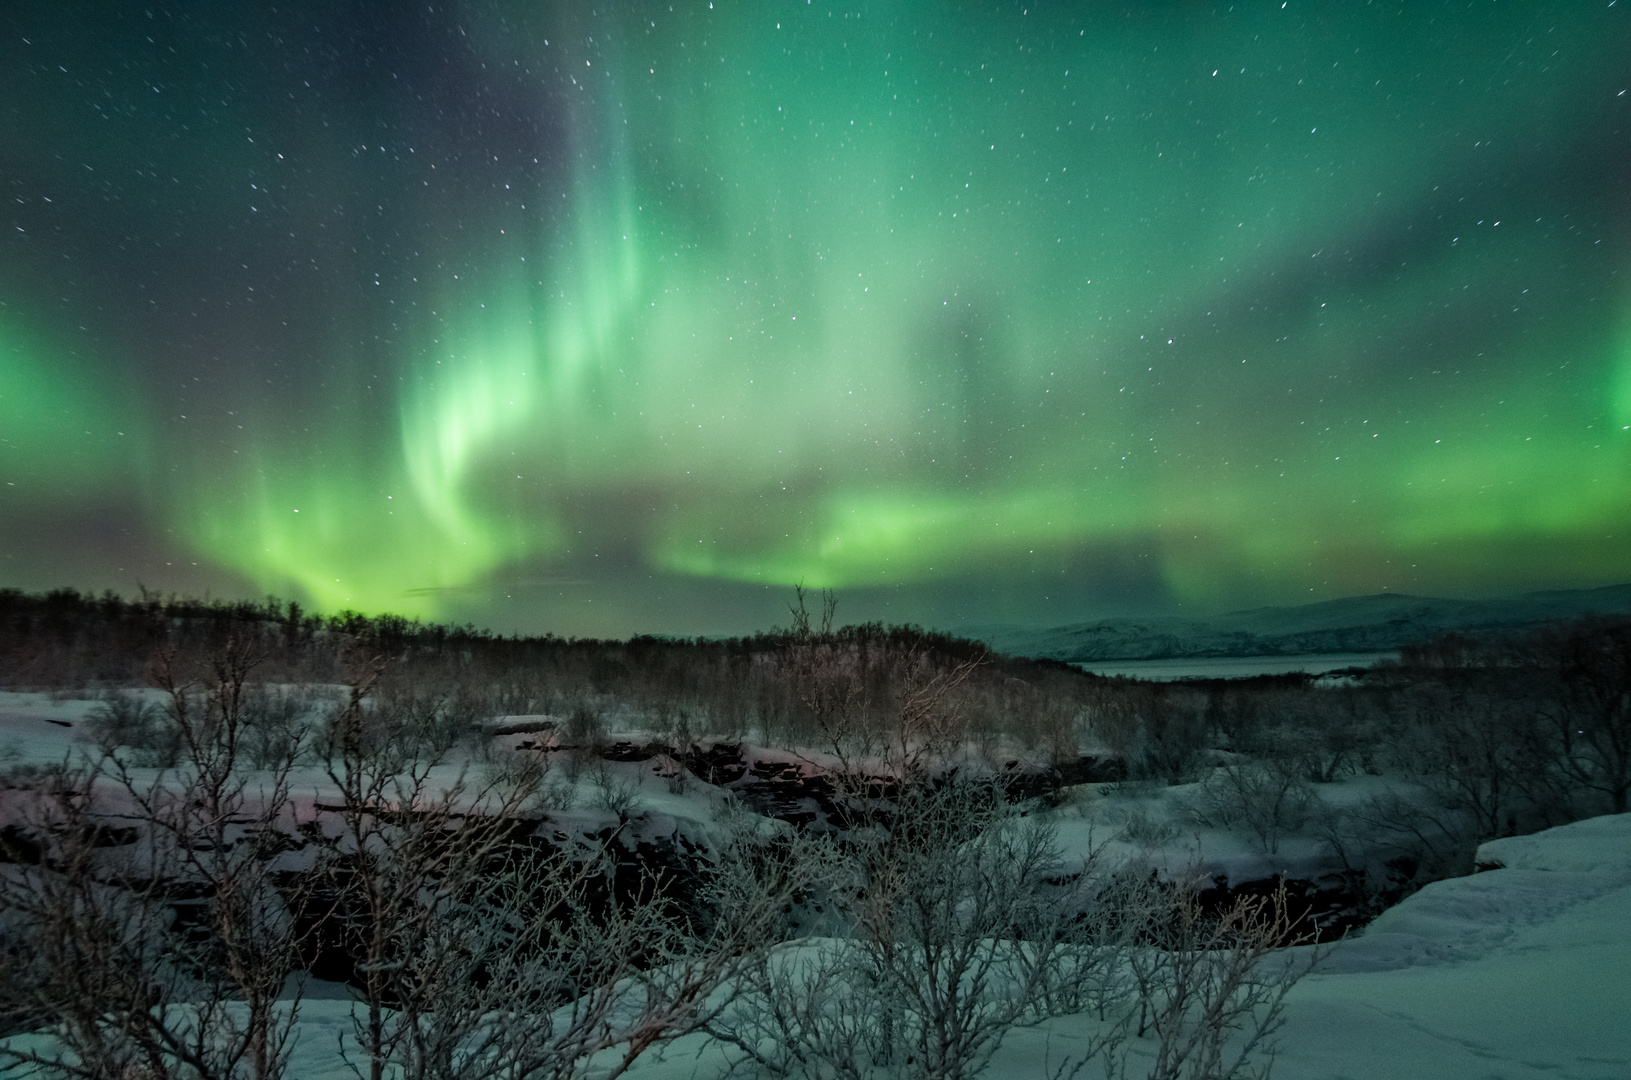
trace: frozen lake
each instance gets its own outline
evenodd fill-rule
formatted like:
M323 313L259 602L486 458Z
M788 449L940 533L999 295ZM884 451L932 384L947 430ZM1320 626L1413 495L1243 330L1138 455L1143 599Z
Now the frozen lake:
M1349 667L1368 667L1384 660L1397 660L1398 651L1382 652L1230 657L1197 657L1142 660L1114 660L1080 663L1074 666L1099 675L1129 677L1152 680L1172 680L1192 678L1240 678L1302 671L1317 674Z

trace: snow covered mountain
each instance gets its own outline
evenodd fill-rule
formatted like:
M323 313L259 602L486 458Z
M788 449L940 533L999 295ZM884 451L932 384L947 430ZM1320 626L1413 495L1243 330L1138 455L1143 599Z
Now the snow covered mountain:
M1594 589L1536 592L1483 600L1442 599L1390 593L1340 599L1293 607L1267 607L1208 617L1114 618L1041 629L1004 625L960 627L959 634L983 640L1002 653L1075 662L1154 659L1178 657L1266 656L1387 651L1450 630L1476 632L1507 631L1588 614L1614 615L1631 613L1631 583Z

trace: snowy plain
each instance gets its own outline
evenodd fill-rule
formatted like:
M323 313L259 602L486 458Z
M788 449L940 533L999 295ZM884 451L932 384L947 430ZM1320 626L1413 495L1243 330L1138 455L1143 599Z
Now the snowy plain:
M1385 1080L1420 1077L1447 1080L1627 1080L1631 1077L1631 814L1593 818L1531 835L1487 842L1478 850L1479 873L1430 884L1377 918L1361 932L1324 949L1318 964L1290 993L1272 1075L1283 1080ZM0 756L6 765L48 764L84 748L83 726L94 703L35 694L0 694ZM354 1076L337 1051L352 1026L344 987L313 984L300 1007L300 1032L289 1075L307 1080ZM1092 1027L1086 1018L1069 1016L1011 1033L985 1073L991 1078L1052 1076L1060 1062L1078 1053ZM668 794L643 765L627 763L616 768L638 791L648 830L707 828L715 792L700 784L684 795ZM717 1080L728 1070L723 1054L692 1036L639 1060L628 1075L649 1080ZM1301 861L1293 848L1272 861L1242 849L1227 852L1219 839L1196 836L1172 842L1166 858L1200 855L1210 871L1231 863L1237 881L1256 869ZM1067 860L1104 841L1104 830L1067 806L1058 823L1060 845ZM1141 1046L1131 1041L1128 1076L1137 1076Z

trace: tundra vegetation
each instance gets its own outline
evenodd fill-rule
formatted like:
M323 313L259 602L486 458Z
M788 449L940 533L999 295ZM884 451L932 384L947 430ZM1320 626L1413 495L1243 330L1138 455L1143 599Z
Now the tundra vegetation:
M359 1078L613 1078L678 1038L705 1042L734 1075L850 1080L975 1077L1014 1028L1075 1016L1086 1037L1056 1076L1195 1078L1267 1076L1283 996L1318 953L1303 949L1436 877L1467 872L1477 843L1626 807L1631 784L1631 622L1587 619L1502 638L1446 637L1405 650L1399 664L1318 680L1303 676L1161 684L1090 676L1063 664L994 655L982 645L909 627L836 626L830 595L812 612L798 590L787 630L734 640L516 638L352 613L323 618L275 600L254 604L0 592L0 686L97 698L78 752L56 763L11 763L0 784L0 1064L6 1076L212 1079L284 1077L315 990L340 988L349 1011L332 1050ZM1249 891L1175 868L1169 849L1202 830L1231 835L1266 865L1321 861L1349 888L1343 917L1324 917L1283 878ZM805 787L793 803L758 800L740 782L753 755L776 757ZM652 790L707 810L689 833L643 808ZM1063 845L1060 830L1086 823L1091 840Z

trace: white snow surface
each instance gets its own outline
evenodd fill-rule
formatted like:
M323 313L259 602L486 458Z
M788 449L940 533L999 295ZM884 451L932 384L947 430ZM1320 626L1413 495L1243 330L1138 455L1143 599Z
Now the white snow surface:
M1479 848L1479 863L1501 868L1430 885L1374 921L1363 934L1334 946L1321 966L1292 990L1273 1075L1280 1080L1620 1080L1631 1077L1631 813L1591 819L1530 836L1493 841ZM301 1005L301 1032L289 1075L306 1080L337 1080L352 1075L335 1052L350 1028L343 989L324 984ZM1012 1033L984 1075L993 1078L1045 1077L1083 1042L1087 1021L1064 1016L1047 1025ZM712 1080L722 1075L723 1057L696 1039L685 1039L639 1061L629 1075L647 1080ZM1128 1075L1139 1075L1137 1045Z
M1429 885L1376 919L1360 934L1329 948L1316 969L1291 991L1273 1074L1279 1080L1631 1080L1631 813L1594 818L1531 835L1492 841L1479 847L1477 863L1494 869ZM1141 802L1149 818L1175 825L1165 842L1141 848L1115 836L1117 823L1088 805L1058 815L1061 848L1076 858L1110 840L1109 856L1137 855L1173 873L1185 865L1243 880L1266 873L1312 867L1319 859L1294 841L1270 858L1240 840L1180 826L1171 794ZM84 730L94 702L56 700L45 694L0 693L0 756L10 764L46 764L88 749ZM288 1075L306 1080L353 1076L336 1051L349 1023L345 988L322 984L300 1005L300 1037ZM610 771L639 792L640 838L707 830L717 792L697 783L683 794L670 793L645 762L613 765ZM1090 1029L1086 1018L1064 1017L1010 1035L985 1074L992 1078L1049 1076L1065 1056L1079 1052ZM690 1037L640 1060L629 1075L647 1080L713 1080L724 1073L721 1053ZM574 810L553 815L555 828L591 832L617 819L596 808L587 780L578 781ZM327 780L313 770L294 785L308 800L323 802ZM1355 791L1321 790L1330 802L1360 793ZM1128 1076L1138 1076L1139 1046L1133 1045Z
M1493 841L1479 847L1478 863L1502 868L1431 884L1373 921L1361 936L1337 946L1323 964L1292 991L1275 1076L1283 1080L1366 1080L1383 1078L1617 1080L1631 1077L1631 813L1590 819L1537 834Z
M1317 969L1291 991L1272 1076L1280 1080L1621 1080L1631 1079L1631 813L1597 818L1480 846L1477 862L1502 868L1431 884L1373 921L1364 933L1331 947ZM991 1078L1045 1077L1083 1043L1087 1022L1064 1016L1040 1027L1012 1033L984 1075ZM655 1080L713 1080L721 1074L719 1057L684 1039L659 1059L639 1062L630 1075ZM1139 1046L1133 1045L1128 1076L1138 1076Z
M84 747L89 718L98 703L93 700L78 698L62 698L44 693L24 692L0 692L0 765L49 765L59 763Z

